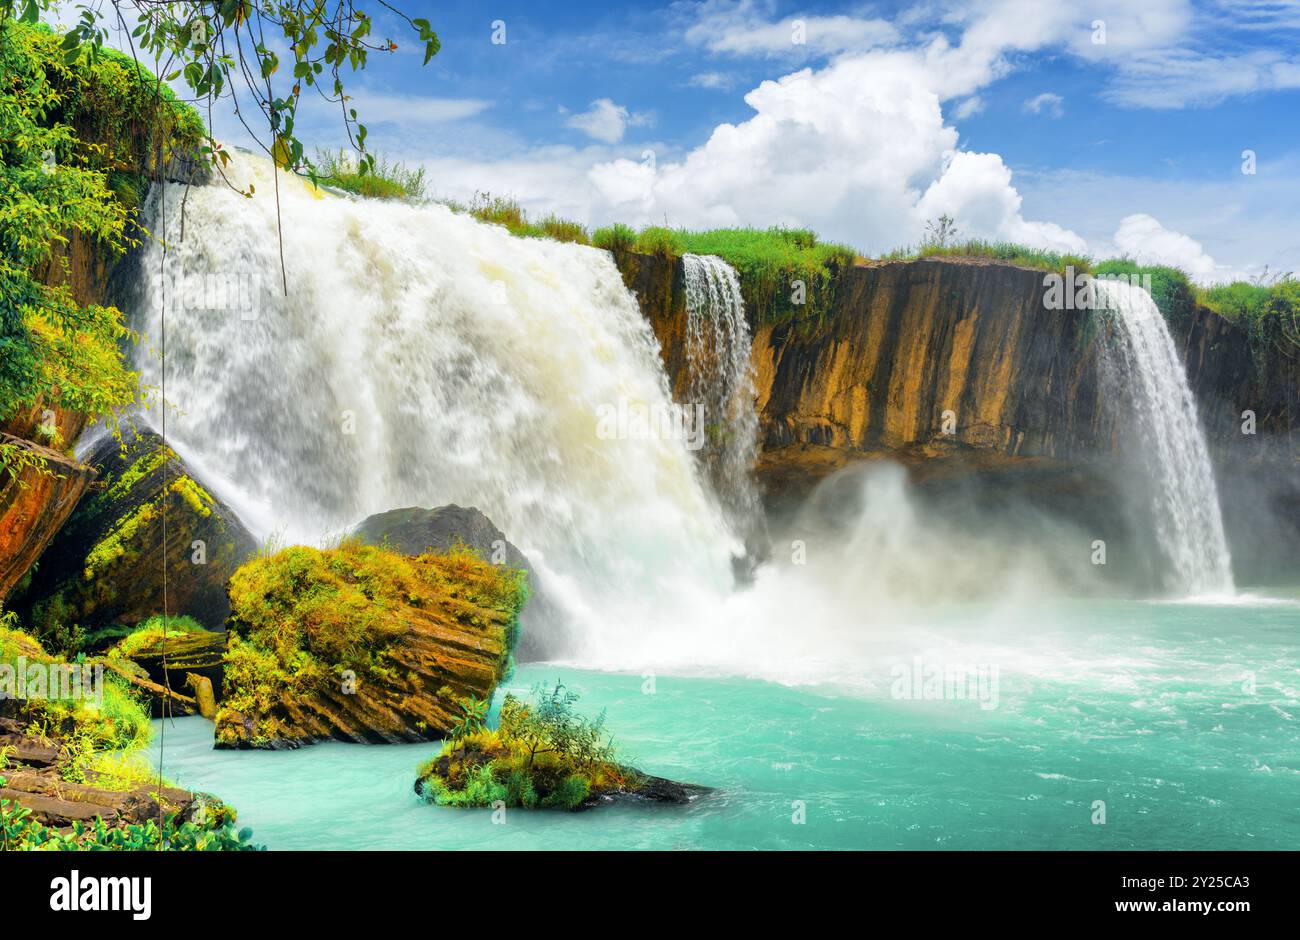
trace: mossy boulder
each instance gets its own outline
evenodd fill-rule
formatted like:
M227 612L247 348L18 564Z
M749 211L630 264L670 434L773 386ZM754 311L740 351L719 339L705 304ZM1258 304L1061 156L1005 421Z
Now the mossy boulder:
M522 627L519 654L525 660L546 658L552 641L560 640L561 623L554 607L541 591L536 573L524 555L487 516L477 508L451 504L431 509L412 507L391 510L368 517L355 529L355 536L363 542L411 556L432 552L441 553L462 547L470 548L487 561L526 572L529 588L529 600L521 616Z
M467 549L410 557L350 540L334 550L294 547L243 565L230 581L229 645L225 656L224 699L217 715L217 747L286 749L327 739L374 743L419 741L443 737L455 726L463 701L486 701L511 669L520 613L528 595L523 571L491 564Z
M225 584L241 562L255 554L258 544L233 513L200 483L191 469L153 431L125 431L121 442L106 434L90 450L85 460L100 476L46 550L25 585L19 585L12 605L42 637L63 637L79 626L86 634L116 625L135 625L165 609L170 615L188 615L207 627L220 630L228 611ZM162 544L164 515L166 519L166 545Z

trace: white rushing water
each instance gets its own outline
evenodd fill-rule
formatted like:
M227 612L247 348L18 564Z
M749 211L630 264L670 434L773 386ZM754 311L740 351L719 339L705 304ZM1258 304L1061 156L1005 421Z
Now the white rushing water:
M709 437L706 456L713 485L737 528L748 532L757 516L759 505L751 471L757 454L758 417L755 407L755 389L751 359L751 337L738 277L734 269L718 256L683 255L686 302L686 351L688 371L687 402L702 406Z
M227 173L257 186L253 200L216 185L190 190L181 241L181 186L165 190L168 278L156 275L163 256L155 243L145 257L137 365L147 383L161 384L160 362L150 351L160 336L161 289L167 289L169 437L257 534L316 545L375 513L404 506L473 505L484 511L534 562L550 599L564 610L574 645L565 654L615 645L648 611L686 603L685 592L721 597L732 588L731 558L741 551L687 438L673 433L673 407L653 334L606 251L522 238L435 205L418 207L315 193L298 180L280 175L288 297L282 287L270 164L241 156Z
M1096 279L1099 305L1117 313L1126 381L1139 424L1141 453L1152 477L1156 535L1171 568L1171 588L1177 593L1195 596L1232 594L1234 583L1214 475L1195 401L1165 319L1146 290L1121 280Z

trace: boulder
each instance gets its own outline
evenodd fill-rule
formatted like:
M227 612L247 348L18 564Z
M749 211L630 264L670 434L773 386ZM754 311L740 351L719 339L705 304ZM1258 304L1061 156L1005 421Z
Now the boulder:
M72 513L81 497L96 476L95 470L57 452L24 439L0 434L0 445L14 449L22 455L17 475L5 474L0 481L0 602L4 602L10 592L27 573Z
M443 553L461 544L472 549L486 561L525 571L529 586L529 599L521 617L520 659L527 661L546 657L546 640L556 638L560 624L554 608L540 589L538 577L525 556L483 512L476 508L450 504L432 509L413 507L392 510L370 516L357 527L354 534L365 543L382 547L406 555L415 556L428 552Z
M334 550L293 547L243 565L230 581L229 645L225 657L223 700L216 717L217 748L292 748L330 738L363 743L410 742L444 737L463 714L462 703L490 700L497 685L509 672L527 587L521 570L491 564L466 551L410 557L350 540Z
M99 472L100 479L47 548L28 585L15 594L13 606L40 635L53 635L77 625L88 632L116 625L134 625L164 610L163 557L166 561L166 613L191 616L210 629L220 629L228 611L224 586L239 564L257 552L257 543L232 512L200 484L189 467L153 431L124 432L121 443L107 434L93 445L85 461ZM166 546L162 545L164 514L166 519Z

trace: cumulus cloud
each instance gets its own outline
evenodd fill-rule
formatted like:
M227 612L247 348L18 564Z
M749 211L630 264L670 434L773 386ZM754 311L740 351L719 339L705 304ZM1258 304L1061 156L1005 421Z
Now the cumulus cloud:
M1209 283L1233 279L1240 274L1218 264L1195 239L1167 228L1149 214L1133 214L1122 219L1114 237L1114 243L1120 253L1140 263L1169 265L1180 268L1189 274L1196 282Z
M572 115L565 121L566 125L581 131L596 140L611 144L621 141L627 128L631 126L641 126L650 123L647 115L630 112L626 107L614 103L611 99L603 98L592 102L588 111Z
M1064 99L1060 95L1049 92L1045 92L1024 101L1021 110L1025 113L1038 115L1042 114L1052 118L1060 118L1064 116Z
M841 57L822 70L804 69L774 81L766 81L744 97L755 113L745 122L719 125L705 143L676 161L645 162L622 159L599 164L588 174L599 205L608 207L608 215L643 222L662 220L689 226L790 224L811 226L830 239L843 240L872 252L920 240L926 220L948 212L967 236L1019 240L1045 247L1082 251L1082 239L1062 227L1023 219L1010 171L998 155L959 152L956 130L945 122L936 80L949 92L966 86L933 67L936 59L962 60L966 75L979 70L970 50L939 43L921 52L893 51Z

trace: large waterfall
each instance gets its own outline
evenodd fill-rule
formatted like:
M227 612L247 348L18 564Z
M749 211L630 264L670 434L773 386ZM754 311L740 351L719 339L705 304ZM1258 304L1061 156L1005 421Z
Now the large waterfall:
M1116 312L1124 370L1141 437L1139 449L1148 466L1154 486L1154 515L1157 538L1171 568L1171 587L1178 593L1195 596L1231 593L1234 588L1231 565L1213 471L1194 399L1166 321L1146 290L1121 280L1095 279L1100 307Z
M288 296L282 286L270 163L241 156L227 173L257 186L252 200L218 184L191 190L182 210L183 187L154 188L151 229L171 242L165 260L156 242L145 256L137 366L154 386L162 377L156 351L166 299L168 432L178 448L256 530L285 542L321 543L375 512L406 506L471 505L479 507L531 558L552 601L564 610L574 644L550 651L600 653L647 617L700 596L724 596L732 587L731 559L741 549L687 439L622 417L672 414L673 405L652 333L607 252L517 237L437 205L418 207L320 194L294 178L279 178Z
M702 406L710 438L705 456L715 489L737 527L748 533L760 511L751 471L756 455L758 419L755 407L755 389L750 358L751 338L736 270L716 256L683 255L686 302L686 351L688 371L687 401Z

